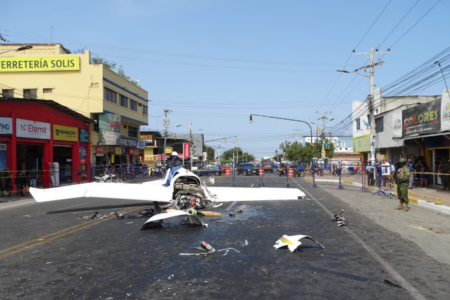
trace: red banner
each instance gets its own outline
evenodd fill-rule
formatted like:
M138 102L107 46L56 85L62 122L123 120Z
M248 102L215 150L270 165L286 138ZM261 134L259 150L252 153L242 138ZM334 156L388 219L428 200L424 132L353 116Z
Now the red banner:
M97 146L96 149L96 153L99 154L104 154L104 147L102 146Z
M190 156L190 144L188 143L183 143L183 154L184 158L189 158Z
M130 155L134 155L135 153L135 149L133 148L128 148L128 154Z

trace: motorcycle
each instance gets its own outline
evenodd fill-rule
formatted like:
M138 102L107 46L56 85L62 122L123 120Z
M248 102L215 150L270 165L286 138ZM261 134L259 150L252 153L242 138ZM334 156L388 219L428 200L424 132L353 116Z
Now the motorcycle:
M94 176L95 182L100 183L98 182L107 183L123 183L123 181L115 174L109 173L102 176Z

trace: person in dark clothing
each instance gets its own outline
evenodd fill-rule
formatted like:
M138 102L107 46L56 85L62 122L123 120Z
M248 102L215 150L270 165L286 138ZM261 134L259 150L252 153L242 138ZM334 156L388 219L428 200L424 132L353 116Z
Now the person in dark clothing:
M11 196L12 189L11 182L11 173L9 169L7 168L6 168L3 174L4 178L4 190L7 192L9 192L9 195L7 196Z
M18 176L17 176L15 181L17 189L17 196L25 196L23 190L27 185L27 178L26 178L24 173L20 172L19 172Z

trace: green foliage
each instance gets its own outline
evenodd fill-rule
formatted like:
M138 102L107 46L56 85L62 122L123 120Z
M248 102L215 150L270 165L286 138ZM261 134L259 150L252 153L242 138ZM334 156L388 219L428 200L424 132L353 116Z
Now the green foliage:
M116 67L116 63L111 61L108 61L102 58L98 57L91 57L91 64L102 64L109 69L114 70Z
M233 161L233 152L235 161L237 161L237 159L242 160L252 161L256 159L255 158L254 155L248 153L243 151L240 147L237 147L233 148L224 152L221 159Z
M204 145L203 148L206 153L207 151L207 160L209 161L213 161L215 156L214 155L214 151L215 151L212 147Z
M305 143L305 146L297 142L292 143L287 141L279 145L281 146L279 149L283 151L287 160L310 160L314 157L319 158L321 157L322 141L318 141L314 143L314 150L315 151L311 152L311 143ZM324 140L327 145L325 148L326 158L333 158L335 148L333 143L332 143L327 139Z
M230 160L221 160L220 163L220 164L224 165L222 164L230 164L234 161Z

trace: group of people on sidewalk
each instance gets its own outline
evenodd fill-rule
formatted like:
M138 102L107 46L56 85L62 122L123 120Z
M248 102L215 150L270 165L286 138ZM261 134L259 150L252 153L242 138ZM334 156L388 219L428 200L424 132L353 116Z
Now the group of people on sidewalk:
M13 193L17 196L25 196L25 190L30 187L36 187L39 176L39 172L34 168L28 174L24 172L19 171L15 174L7 168L0 172L0 197L3 197L5 192L7 193L9 198ZM13 187L13 176L15 183Z

